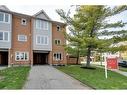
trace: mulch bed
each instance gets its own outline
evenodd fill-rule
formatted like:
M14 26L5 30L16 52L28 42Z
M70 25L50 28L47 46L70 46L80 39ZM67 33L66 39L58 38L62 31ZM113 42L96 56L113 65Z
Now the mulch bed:
M83 67L79 67L83 69L88 69L95 70L97 68L93 67L81 66Z

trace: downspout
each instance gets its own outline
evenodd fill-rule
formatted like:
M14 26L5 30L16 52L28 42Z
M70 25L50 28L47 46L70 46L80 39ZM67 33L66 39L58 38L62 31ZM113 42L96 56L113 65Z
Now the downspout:
M32 26L31 28L32 20L32 18L30 18L30 36L29 34L30 40L30 64L31 68L33 65L33 61L31 60L33 60L32 47L32 28L31 30Z

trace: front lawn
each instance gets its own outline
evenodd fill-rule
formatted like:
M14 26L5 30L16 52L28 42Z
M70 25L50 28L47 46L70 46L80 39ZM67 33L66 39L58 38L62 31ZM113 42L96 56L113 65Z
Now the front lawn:
M30 67L21 66L19 67L13 67L7 68L3 70L0 70L0 89L21 89L23 86L27 78L30 68Z
M95 70L85 69L80 68L80 66L76 66L72 65L70 66L58 67L56 68L62 71L75 78L83 83L96 89L127 89L127 77L126 77L115 72L109 71L108 72L108 79L105 79L104 74L104 69L96 67L96 69Z

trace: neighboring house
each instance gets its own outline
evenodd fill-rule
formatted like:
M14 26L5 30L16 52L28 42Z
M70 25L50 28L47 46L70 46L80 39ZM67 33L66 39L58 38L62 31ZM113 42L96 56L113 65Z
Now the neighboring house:
M23 14L10 11L7 7L2 5L1 7L0 5L0 65L10 65L14 64L18 65L22 64L26 65L49 64L66 64L66 53L63 46L64 45L66 44L66 40L65 40L63 32L65 32L66 28L66 26L64 23L53 21L49 18L47 14L42 10L33 16L31 16Z

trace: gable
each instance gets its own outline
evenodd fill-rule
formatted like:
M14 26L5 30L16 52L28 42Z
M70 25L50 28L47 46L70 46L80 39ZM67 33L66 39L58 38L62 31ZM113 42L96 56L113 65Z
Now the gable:
M36 16L38 18L49 20L49 18L47 16L42 13Z
M43 11L45 10L42 10L40 11L34 15L34 16L38 18L47 20L51 20L48 15Z
M10 11L5 5L0 5L0 8L1 10Z

